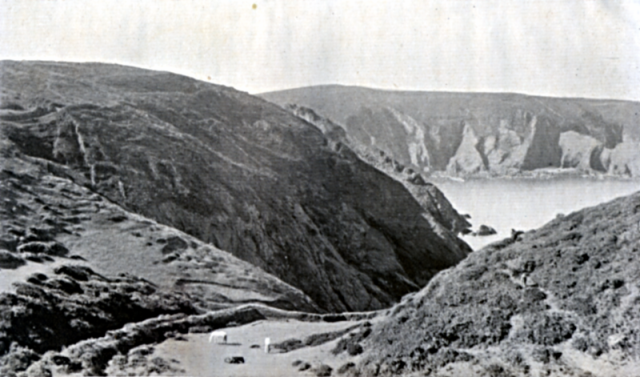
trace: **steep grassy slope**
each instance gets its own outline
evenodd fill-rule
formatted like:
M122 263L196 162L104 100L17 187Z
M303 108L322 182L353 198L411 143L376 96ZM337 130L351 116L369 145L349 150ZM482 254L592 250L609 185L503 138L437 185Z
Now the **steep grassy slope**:
M354 142L381 150L404 165L425 172L445 172L450 175L511 175L547 168L571 168L586 172L598 172L631 176L640 176L640 147L640 103L624 101L537 97L515 94L412 92L399 92L330 85L304 88L261 94L263 98L281 105L294 104L311 108L321 116L331 119L343 127Z
M190 316L188 320L169 317L145 322L124 330L113 331L105 337L76 344L59 353L47 354L29 369L36 371L41 367L63 372L70 368L56 364L56 358L67 357L76 364L80 354L100 355L114 349L124 349L108 361L93 357L110 374L152 374L208 376L213 374L250 376L315 375L379 376L385 375L434 376L572 376L635 377L640 366L639 330L640 300L640 266L637 255L640 251L640 193L631 196L558 218L542 228L496 244L474 253L455 267L439 274L420 292L408 295L393 308L376 312L326 316L246 308L236 314L240 326L224 324L233 344L227 345L208 344L206 334L164 337L153 335L171 330L184 333L188 323L205 320L200 316ZM259 347L264 336L274 340L272 352L266 354ZM243 356L245 364L227 364L224 359L230 356ZM329 327L312 321L323 320L332 322ZM226 311L215 315L230 319Z
M11 376L26 369L47 352L53 352L89 338L100 337L127 324L168 315L191 315L205 311L233 307L246 303L258 303L285 309L296 309L311 312L319 311L311 299L298 290L246 262L177 230L124 210L86 188L50 173L55 170L59 176L75 174L72 170L52 162L25 156L5 139L0 144L0 216L1 221L0 247L0 375ZM73 369L83 369L80 361L71 363L67 357L56 359ZM92 361L88 359L86 368L92 376L98 371L91 369ZM159 333L150 340L161 338L164 333ZM29 375L48 375L37 372Z
M332 311L376 309L391 305L403 295L424 285L437 271L452 266L465 257L470 249L444 228L436 229L404 187L358 159L349 148L334 148L318 129L270 103L237 91L171 74L110 65L53 63L3 62L0 66L1 97L0 116L3 138L16 145L23 154L67 166L67 177L127 209L176 228L264 269L306 293L322 309Z
M57 171L58 175L74 174L72 170L57 164L23 155L5 141L0 148L0 195L4 199L1 209L2 227L0 242L3 257L14 262L1 264L2 272L0 291L13 291L12 282L23 282L30 273L50 273L62 263L79 263L111 276L126 274L142 278L167 291L178 291L191 295L190 302L202 310L219 308L246 302L259 302L282 308L315 311L319 310L303 293L254 266L182 232L127 211L67 179L54 176L50 171Z
M614 201L558 218L540 229L523 234L516 240L505 240L474 253L457 266L438 275L420 292L406 296L402 303L394 307L387 318L374 327L368 339L362 342L366 353L359 366L362 375L391 375L402 374L452 376L490 375L495 376L530 375L577 376L636 376L640 365L640 192Z

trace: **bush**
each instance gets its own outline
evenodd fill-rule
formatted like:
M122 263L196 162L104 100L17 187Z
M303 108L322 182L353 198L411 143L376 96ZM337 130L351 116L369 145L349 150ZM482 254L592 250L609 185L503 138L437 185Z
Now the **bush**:
M6 250L0 250L0 268L14 269L23 265L26 263L24 259Z
M43 254L55 256L65 256L69 251L65 246L57 242L53 241L48 242L36 241L31 242L18 246L18 252L22 253L29 252L37 254Z
M273 344L272 348L281 350L286 353L300 348L304 347L304 343L301 340L293 338L292 339L288 339L282 342Z
M576 330L576 325L568 319L556 313L549 315L545 315L542 319L537 321L532 327L531 337L534 343L545 345L554 345L562 342L570 338Z
M325 364L322 364L315 368L314 368L313 372L319 377L326 377L331 376L332 371L331 367Z
M347 346L347 351L350 356L355 356L360 354L363 353L363 348L360 344L356 343L352 343Z
M346 362L348 363L343 364L337 371L338 374L344 374L355 369L355 363L351 362Z

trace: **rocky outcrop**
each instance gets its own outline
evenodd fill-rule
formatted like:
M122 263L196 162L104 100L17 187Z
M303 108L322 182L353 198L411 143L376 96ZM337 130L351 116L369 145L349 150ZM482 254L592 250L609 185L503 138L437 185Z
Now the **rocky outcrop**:
M350 148L331 143L316 127L261 99L230 89L171 74L103 64L30 63L4 62L0 67L3 109L0 115L3 137L25 155L46 161L53 174L68 178L128 210L180 230L263 269L306 293L322 309L332 311L376 309L391 305L403 295L426 284L436 272L453 265L465 257L470 249L447 230L449 225L436 229L409 192L401 185L360 160ZM197 249L182 247L165 255L168 264L177 252L188 263L182 250L197 253ZM206 279L183 279L184 284L206 284Z
M360 341L365 353L357 369L359 375L401 375L410 374L479 376L484 375L545 375L564 376L587 375L634 375L638 369L640 352L640 305L638 279L640 272L637 254L640 249L640 192L628 197L559 217L543 227L493 244L473 254L454 268L440 274L418 293L408 295L390 311L388 317L373 326L369 337Z
M598 152L602 153L602 143L590 136L580 134L574 131L570 131L560 134L559 145L562 150L561 167L565 168L570 167L582 170L588 170L592 168L599 170L604 170L598 158L593 158L598 156Z
M604 147L600 156L600 162L609 174L616 175L620 175L630 177L635 177L640 176L640 142L632 140L625 140L625 141L617 145L612 149Z
M637 176L636 155L629 152L640 144L640 103L624 101L537 97L514 94L470 93L402 92L330 85L304 88L262 94L263 98L281 105L294 103L314 110L321 117L327 118L344 128L352 143L382 150L391 158L406 166L423 173L470 176L507 176L536 174L569 167L582 173L625 175Z
M350 138L341 126L337 125L330 120L320 116L311 109L291 104L285 108L293 113L293 114L306 120L319 128L327 137L334 148L339 149L342 145L346 145L356 152L361 159L403 184L426 212L425 216L435 229L445 228L438 232L442 237L446 237L452 242L459 242L453 235L469 232L471 225L466 218L458 213L440 190L434 185L426 181L422 174L404 166L388 156L382 151L372 147L362 145Z
M487 236L497 234L496 230L493 228L489 226L483 224L482 226L481 224L477 231L472 233L472 235L477 236Z
M449 161L447 168L447 172L452 175L466 175L477 174L486 171L486 167L483 157L480 153L477 148L479 141L475 134L474 130L468 124L464 126L462 140L454 156Z

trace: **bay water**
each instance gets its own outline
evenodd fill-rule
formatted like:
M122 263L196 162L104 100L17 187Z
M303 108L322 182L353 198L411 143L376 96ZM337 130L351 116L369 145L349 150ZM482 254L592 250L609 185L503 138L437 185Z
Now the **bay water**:
M526 231L540 227L552 220L559 214L567 215L580 209L609 201L617 197L628 195L640 190L640 179L596 178L574 177L559 177L543 179L523 178L497 179L470 179L463 181L442 178L430 180L443 192L459 213L470 215L474 231L482 224L490 226L498 232L494 236L463 236L464 240L475 250L488 244L511 236L511 229Z

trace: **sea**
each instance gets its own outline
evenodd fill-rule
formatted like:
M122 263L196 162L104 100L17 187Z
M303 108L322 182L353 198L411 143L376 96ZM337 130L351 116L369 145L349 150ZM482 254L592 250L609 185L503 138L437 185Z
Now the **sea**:
M498 234L489 236L477 236L467 235L462 237L475 251L488 244L511 236L511 229L526 231L539 228L559 215L567 215L582 208L589 207L640 191L640 178L629 179L610 177L555 177L553 178L521 178L459 179L440 178L430 180L442 191L460 214L470 214L474 231L482 224L495 228Z

